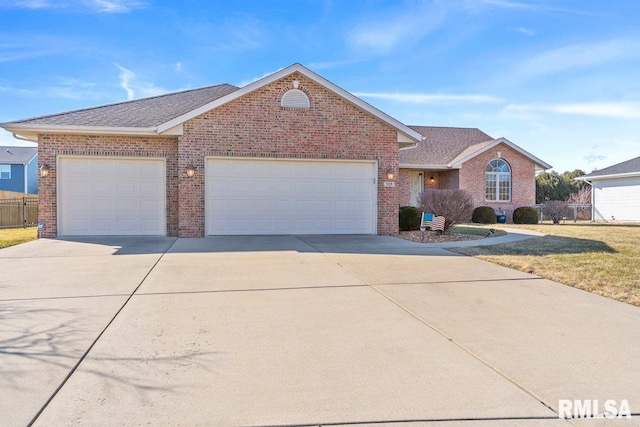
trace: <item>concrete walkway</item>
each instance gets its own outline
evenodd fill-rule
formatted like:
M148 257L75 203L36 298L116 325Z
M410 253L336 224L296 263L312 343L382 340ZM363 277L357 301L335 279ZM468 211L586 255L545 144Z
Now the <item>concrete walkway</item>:
M268 236L252 237L44 240L0 250L0 426L39 425L247 425L532 426L577 426L640 425L640 327L640 309L443 249L389 237L367 236ZM559 399L589 399L627 401L635 417L630 420L559 420Z

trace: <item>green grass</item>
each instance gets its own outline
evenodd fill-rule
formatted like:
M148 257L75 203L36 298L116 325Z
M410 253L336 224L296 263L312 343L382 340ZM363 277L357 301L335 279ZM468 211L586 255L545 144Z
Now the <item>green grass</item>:
M27 228L22 228L0 229L0 249L3 248L16 245L27 242L33 240L37 239L37 227L31 227Z
M468 255L533 274L555 281L634 305L640 306L640 244L640 227L627 225L604 225L587 223L552 225L547 224L529 225L507 225L507 227L534 230L545 234L545 236L508 244L454 249L456 252Z

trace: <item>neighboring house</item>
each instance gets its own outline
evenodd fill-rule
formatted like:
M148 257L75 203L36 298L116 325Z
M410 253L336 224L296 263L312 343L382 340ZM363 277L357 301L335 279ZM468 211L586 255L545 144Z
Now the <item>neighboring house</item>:
M607 221L611 220L630 221L640 221L640 156L632 159L577 178L585 181L591 185L592 217L595 221Z
M38 147L0 146L0 191L9 191L22 193L37 194L38 190Z
M400 204L405 205L417 205L419 194L425 189L460 189L469 191L473 198L474 206L484 205L493 207L498 213L501 208L510 219L512 211L519 206L533 206L535 202L535 174L551 167L551 166L504 138L495 139L476 128L459 128L420 126L409 126L423 136L423 140L414 148L401 148L399 156L400 178Z
M208 235L273 234L371 234L394 235L398 233L398 210L403 189L398 167L400 148L420 147L423 134L403 124L299 64L295 64L241 88L228 85L215 86L2 124L6 130L39 142L39 162L49 175L40 178L39 215L44 224L43 236L104 235L163 235L185 237L199 237ZM532 162L525 186L534 186ZM513 144L503 142L505 157ZM513 186L521 185L514 177Z

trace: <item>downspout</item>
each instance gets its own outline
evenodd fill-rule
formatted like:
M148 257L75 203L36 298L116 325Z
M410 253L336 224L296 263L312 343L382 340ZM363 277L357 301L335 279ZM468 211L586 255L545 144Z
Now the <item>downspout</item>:
M23 193L27 194L28 192L28 165L26 162L24 165L23 163L24 185L24 189Z
M16 134L17 133L12 133L13 137L16 139L23 141L35 143L38 143L37 139L36 141L29 139L23 137Z

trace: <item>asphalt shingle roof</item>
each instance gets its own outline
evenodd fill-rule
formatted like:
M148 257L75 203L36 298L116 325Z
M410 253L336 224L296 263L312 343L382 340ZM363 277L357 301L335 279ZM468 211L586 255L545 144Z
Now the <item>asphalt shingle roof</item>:
M79 126L147 128L157 126L198 108L239 89L233 85L224 84L146 98L106 105L11 122L15 124L50 125L55 126Z
M38 151L37 147L4 146L3 146L0 146L0 164L26 164L36 155Z
M414 148L400 150L400 164L423 165L446 165L462 158L478 150L494 141L495 139L476 128L435 127L431 126L408 126L412 129L422 134L425 140L421 142Z
M612 175L634 173L640 173L640 157L637 157L630 160L616 164L612 166L599 170L593 172L582 177L586 178L590 178L594 177Z

